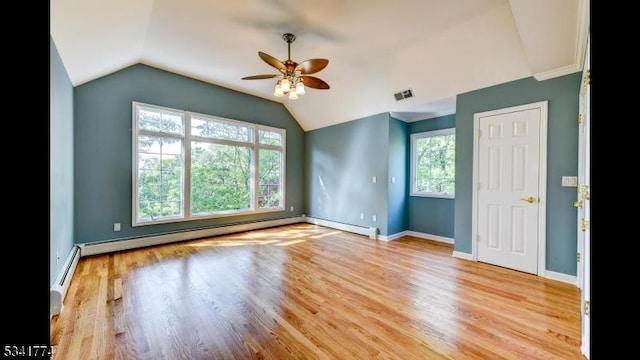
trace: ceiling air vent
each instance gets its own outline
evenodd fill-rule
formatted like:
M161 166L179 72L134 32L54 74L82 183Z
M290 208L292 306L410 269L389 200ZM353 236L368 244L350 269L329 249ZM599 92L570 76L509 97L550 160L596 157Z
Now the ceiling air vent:
M405 99L414 97L413 92L411 89L407 89L396 93L394 95L396 101L399 101Z

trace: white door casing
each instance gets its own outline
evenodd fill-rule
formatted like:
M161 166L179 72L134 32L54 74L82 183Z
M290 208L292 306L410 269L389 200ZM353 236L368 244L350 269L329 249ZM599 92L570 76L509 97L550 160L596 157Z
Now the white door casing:
M590 358L590 277L591 270L590 257L591 242L589 225L590 217L590 78L590 60L589 51L590 47L588 38L583 71L579 102L580 106L578 180L576 208L578 209L577 216L578 249L580 257L578 264L578 285L581 290L581 332L582 336L581 345L582 354L588 359Z
M472 232L475 236L472 248L474 260L488 263L538 275L542 274L545 268L546 178L546 138L548 101L534 103L474 114L474 175Z

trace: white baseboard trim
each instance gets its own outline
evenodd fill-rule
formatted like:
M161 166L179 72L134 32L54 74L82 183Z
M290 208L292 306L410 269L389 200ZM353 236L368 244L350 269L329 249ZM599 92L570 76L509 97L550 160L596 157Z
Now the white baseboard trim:
M561 273L545 270L542 276L546 278L559 281L573 285L578 286L578 283L577 276L569 275L562 273Z
M452 238L435 235L424 233L412 231L406 231L406 235L425 239L430 240L432 240L449 244L454 244L455 242L456 241Z
M305 222L367 236L372 239L386 241L396 240L404 236L411 236L450 244L454 244L454 239L435 235L411 231L404 231L387 236L379 235L377 227L366 227L353 225L327 220L319 219L303 215L297 217L260 221L242 224L237 224L213 228L179 232L175 233L131 239L117 239L103 242L78 244L73 248L65 262L61 272L52 286L50 291L51 299L51 315L57 315L62 309L65 294L78 262L79 257L113 252L156 245L247 231ZM575 285L577 286L577 277L570 275L545 270L543 277ZM452 257L473 261L473 255L463 252L453 251Z
M539 276L545 278L559 281L573 285L578 286L578 282L576 276L546 270ZM466 260L475 261L472 254L465 253L456 251L453 252L453 257L462 259Z
M405 236L411 236L445 243L450 244L454 244L454 239L446 237L412 231L408 231L408 230L389 235L377 235L378 229L374 227L365 228L367 227L358 226L327 220L310 217L306 216L306 222L313 224L324 226L336 229L350 232L367 236L373 239L384 241L391 241L399 239Z
M472 254L457 251L453 251L452 257L467 260L474 261L473 256Z
M378 229L375 227L367 227L359 226L337 222L329 220L320 219L307 216L305 218L307 223L318 225L354 233L367 236L372 239L378 239Z
M64 300L70 283L72 279L80 257L81 255L81 251L79 246L73 246L60 270L60 271L50 289L50 317L60 314L64 306Z
M81 251L81 256L87 256L125 250L169 243L227 234L247 231L267 228L291 224L305 222L305 216L271 220L259 221L248 223L223 226L213 228L179 232L168 234L131 239L117 239L105 242L79 244Z
M396 240L405 236L408 235L408 231L403 231L398 233L386 236L382 235L379 235L378 238L379 240L386 241L391 241Z

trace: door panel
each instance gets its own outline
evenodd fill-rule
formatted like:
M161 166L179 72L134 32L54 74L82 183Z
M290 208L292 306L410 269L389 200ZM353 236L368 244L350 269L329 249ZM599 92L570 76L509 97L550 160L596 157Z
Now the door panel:
M519 107L484 113L476 115L476 125L479 129L477 143L477 174L478 188L476 192L477 260L530 273L537 274L538 270L540 186L541 128L542 107L537 103L530 106Z

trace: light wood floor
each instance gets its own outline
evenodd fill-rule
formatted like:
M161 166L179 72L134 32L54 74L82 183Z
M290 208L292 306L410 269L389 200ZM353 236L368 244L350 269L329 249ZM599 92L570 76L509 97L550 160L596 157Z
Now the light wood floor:
M341 359L584 359L580 351L580 293L575 286L491 265L453 258L451 245L408 237L389 242L371 240L367 237L309 224L297 224L276 228L81 258L69 288L62 313L51 321L51 341L55 351L54 359Z

